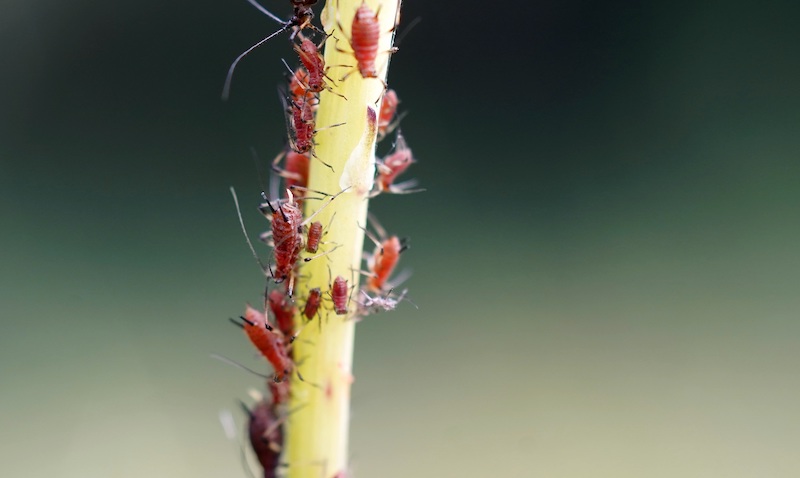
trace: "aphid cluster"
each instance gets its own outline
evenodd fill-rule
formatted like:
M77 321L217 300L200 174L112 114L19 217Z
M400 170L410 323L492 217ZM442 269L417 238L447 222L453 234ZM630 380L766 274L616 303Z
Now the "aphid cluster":
M267 279L262 311L249 305L237 320L230 319L242 329L253 346L271 369L268 382L273 398L248 409L250 443L267 476L274 476L280 460L283 433L279 410L291 394L291 376L305 381L301 374L302 361L294 356L295 339L302 340L302 329L312 323L324 333L323 317L356 320L375 313L394 310L407 294L392 295L403 279L393 277L402 253L408 249L408 241L388 233L373 217L362 227L375 245L374 251L364 255L364 269L351 271L351 278L331 274L325 285L312 288L296 287L304 279L303 265L313 260L329 260L327 256L343 245L325 239L328 232L338 226L335 213L325 225L315 217L345 191L330 195L309 189L309 170L317 165L330 169L330 174L340 174L315 153L316 117L320 93L325 90L332 92L334 101L349 101L333 89L355 71L363 77L380 80L376 63L381 58L378 43L381 33L378 21L381 10L373 11L364 0L354 14L349 39L345 37L337 18L338 31L327 33L313 25L315 1L291 0L293 16L283 21L252 0L247 1L282 25L279 29L240 55L231 66L225 83L224 96L228 94L232 73L239 60L252 50L280 33L291 31L289 39L298 64L294 69L286 65L290 72L285 83L279 90L284 107L288 136L287 146L272 160L273 190L262 194L259 210L269 222L269 227L259 238L272 249L268 259L263 261L247 239ZM377 159L374 186L367 196L416 192L414 180L395 182L415 160L405 138L398 130L389 152L381 159ZM380 99L375 130L379 141L388 137L397 129L401 118L397 114L399 99L395 91L386 87ZM341 78L333 79L319 49L327 42L334 42L337 49L340 41L347 41L356 64ZM314 214L303 214L303 203L314 200L323 202ZM354 287L358 273L367 276L360 290Z

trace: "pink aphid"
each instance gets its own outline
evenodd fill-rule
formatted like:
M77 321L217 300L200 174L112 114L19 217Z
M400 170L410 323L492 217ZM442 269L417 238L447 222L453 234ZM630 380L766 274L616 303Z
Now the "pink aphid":
M380 25L377 12L373 12L364 0L357 10L353 18L351 29L351 35L350 44L357 62L357 67L363 78L378 78L377 68L375 64L378 52L380 32Z
M379 113L378 120L378 139L381 140L394 129L393 122L399 103L399 99L396 93L393 89L389 89L384 94Z
M387 156L377 164L378 173L378 177L376 181L378 192L387 192L396 193L413 192L407 188L416 183L414 182L398 185L394 184L397 177L408 169L409 166L416 162L413 156L412 151L408 146L402 134L398 133L396 143L395 151Z

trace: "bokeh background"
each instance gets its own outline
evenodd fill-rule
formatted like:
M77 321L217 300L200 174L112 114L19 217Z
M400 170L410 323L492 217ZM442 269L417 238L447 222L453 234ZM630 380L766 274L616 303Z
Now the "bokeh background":
M390 315L372 317L357 328L351 459L357 477L800 477L800 249L800 34L797 2L469 2L406 1L404 19L422 18L391 63L390 82L403 99L403 129L420 162L411 169L427 193L377 198L373 209L391 231L411 237L413 247L403 258L414 303ZM11 477L243 477L235 446L225 439L216 416L260 380L209 358L211 352L251 361L250 345L225 320L258 298L264 284L241 237L227 187L235 186L245 204L255 204L260 185L249 147L269 160L283 145L284 125L275 91L283 70L279 58L293 58L285 39L273 41L240 64L228 104L218 97L232 58L276 26L244 1L195 0L119 2L5 0L0 7L0 314L0 475ZM244 212L253 233L267 226L253 207ZM283 16L289 2L264 0Z

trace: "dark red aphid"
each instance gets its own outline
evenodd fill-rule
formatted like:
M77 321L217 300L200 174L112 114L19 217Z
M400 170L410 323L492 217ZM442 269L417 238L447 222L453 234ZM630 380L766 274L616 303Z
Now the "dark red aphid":
M284 336L284 341L291 340L295 336L294 323L294 316L296 313L296 307L290 301L284 292L278 289L274 289L269 293L267 302L270 310L275 318L275 323Z
M305 305L303 314L308 320L312 320L317 314L320 306L321 305L322 295L320 288L314 288L309 291L309 295Z
M242 326L246 334L252 343L274 368L275 372L273 379L276 382L283 382L291 373L294 368L294 364L288 355L282 338L277 334L272 331L272 327L267 322L264 314L249 306L247 306L244 317L241 317L243 324L237 324Z
M310 253L316 253L319 247L323 231L323 227L321 222L315 221L309 225L306 243L305 250Z
M291 296L293 283L292 274L303 247L302 232L303 214L290 191L286 191L290 199L283 204L278 203L278 210L273 207L268 199L265 203L271 213L271 224L273 243L273 253L275 264L273 275L277 283L290 279L289 286L286 293ZM263 204L261 208L262 212L267 212Z
M314 98L309 96L298 99L292 100L290 107L291 119L290 123L292 136L291 140L292 149L297 152L303 154L312 152L314 144L315 127L314 102Z
M334 310L337 315L346 315L348 311L349 293L347 280L346 280L341 276L337 276L334 280L330 294L334 305Z
M395 116L399 102L399 99L396 93L393 89L388 89L385 93L383 97L378 117L378 140L382 139L393 130L395 126L392 122Z
M243 408L248 415L248 437L253 450L264 471L264 478L271 478L277 476L277 470L280 465L279 461L284 441L283 433L281 425L283 420L277 416L276 407L267 401L261 401L250 410L246 405L242 404Z

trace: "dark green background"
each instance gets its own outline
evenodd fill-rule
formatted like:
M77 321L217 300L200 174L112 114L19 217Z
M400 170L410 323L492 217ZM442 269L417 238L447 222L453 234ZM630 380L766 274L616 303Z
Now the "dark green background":
M800 177L800 32L796 2L440 2L408 0L403 19L423 18L393 59L389 82L403 99L403 129L420 162L412 168L427 193L377 198L373 209L391 231L411 237L413 246L402 262L415 272L408 285L419 311L407 304L391 315L373 317L358 326L353 416L352 464L359 477L791 477L800 475L800 313ZM218 100L226 69L235 56L275 26L243 1L7 1L0 6L0 195L1 201L0 472L4 476L116 477L242 477L234 447L222 435L216 416L259 381L207 357L212 351L252 363L249 345L225 320L259 297L263 283L242 239L227 188L234 184L246 205L255 203L260 186L248 147L270 159L283 144L284 126L275 91L283 70L278 58L293 58L285 39L273 41L240 64L227 105ZM245 217L254 232L267 226L250 206ZM283 16L288 2L269 1Z

